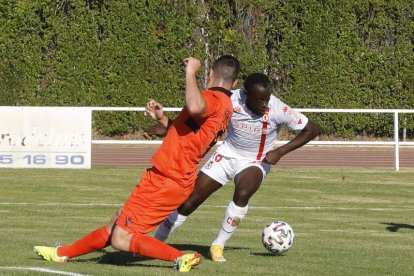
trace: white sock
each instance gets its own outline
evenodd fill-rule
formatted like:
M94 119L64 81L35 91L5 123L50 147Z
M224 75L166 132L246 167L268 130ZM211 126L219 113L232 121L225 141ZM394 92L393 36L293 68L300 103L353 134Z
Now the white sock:
M223 219L221 224L221 228L216 238L211 245L220 245L224 247L225 244L228 240L231 237L241 221L245 216L248 210L248 204L244 207L239 207L232 201L227 208Z
M163 241L167 240L170 235L177 229L183 225L187 218L188 217L180 214L179 214L177 210L176 210L168 216L159 226L154 236L154 238L159 239L157 240Z

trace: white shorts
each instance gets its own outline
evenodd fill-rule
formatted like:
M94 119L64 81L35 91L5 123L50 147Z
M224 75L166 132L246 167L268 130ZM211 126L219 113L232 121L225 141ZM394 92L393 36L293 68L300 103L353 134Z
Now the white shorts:
M242 158L226 157L216 152L215 151L210 158L204 165L201 169L201 171L218 182L224 186L228 182L234 178L236 174L249 167L255 166L261 169L263 173L263 178L268 174L271 168L271 164L265 163L261 161L246 158Z

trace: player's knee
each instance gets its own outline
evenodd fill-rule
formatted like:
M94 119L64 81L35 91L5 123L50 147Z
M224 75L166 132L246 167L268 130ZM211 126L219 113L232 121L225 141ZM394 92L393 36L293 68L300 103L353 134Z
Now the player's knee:
M178 209L179 214L186 216L189 216L198 206L197 202L191 199L189 199L183 203Z
M191 204L187 203L185 203L181 205L178 209L178 213L182 215L187 216L191 213Z
M251 194L249 192L245 191L240 191L234 195L233 200L233 201L236 205L240 207L244 207L244 206L248 205L249 199L251 198Z
M124 251L129 251L129 242L125 235L122 235L122 233L118 231L114 230L112 233L111 238L111 245L114 249Z
M111 237L111 245L114 249L119 250L121 250L121 241L119 237L119 235L115 235L114 232Z
M112 231L122 211L122 208L119 208L115 214L111 217L110 221L106 224L106 228L110 235L111 233L112 235Z

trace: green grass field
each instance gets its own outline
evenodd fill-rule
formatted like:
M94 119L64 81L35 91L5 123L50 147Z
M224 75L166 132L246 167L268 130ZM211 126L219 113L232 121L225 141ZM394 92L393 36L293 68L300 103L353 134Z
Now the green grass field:
M221 189L204 203L170 239L169 243L184 251L198 251L206 257L201 264L189 273L197 275L413 275L414 261L414 171L359 170L303 169L299 170L275 169L267 178L251 201L248 215L227 245L225 252L227 263L214 263L207 258L208 249L218 230L225 208L231 199L234 187L232 183ZM58 241L67 244L104 224L127 197L139 178L142 170L95 168L90 170L0 170L0 275L47 275L46 272L27 270L31 268L62 271L69 275L178 275L167 262L145 259L125 253L117 252L111 248L76 258L65 264L42 261L32 250L33 245L53 245ZM291 224L296 234L295 246L283 256L274 256L268 253L261 243L261 231L266 224L277 219L285 220Z

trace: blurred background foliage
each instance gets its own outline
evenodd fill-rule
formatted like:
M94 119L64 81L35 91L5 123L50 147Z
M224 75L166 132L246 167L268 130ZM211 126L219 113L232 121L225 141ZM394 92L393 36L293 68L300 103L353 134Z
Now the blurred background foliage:
M241 85L244 76L253 72L264 72L271 78L275 95L291 106L297 108L341 108L412 109L414 105L414 6L411 0L390 1L384 0L359 0L351 1L329 0L272 0L223 0L174 0L128 0L120 1L98 0L0 0L0 105L23 106L103 106L142 107L152 97L167 107L183 106L184 76L183 59L191 55L202 60L203 68L199 76L201 88L205 86L208 69L212 60L223 54L237 55L242 64ZM392 115L368 114L306 113L309 117L321 126L325 135L348 138L360 135L368 137L391 137L393 133ZM107 136L120 135L136 132L150 125L149 120L135 113L119 112L94 112L93 123L96 133ZM414 119L412 115L400 115L400 124L411 138L414 133Z

